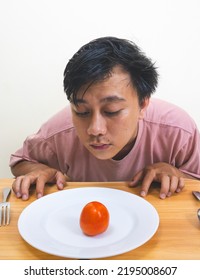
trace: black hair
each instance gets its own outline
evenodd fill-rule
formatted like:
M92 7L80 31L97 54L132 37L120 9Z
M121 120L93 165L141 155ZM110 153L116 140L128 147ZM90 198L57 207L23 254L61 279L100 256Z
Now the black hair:
M73 56L69 61L64 71L64 90L69 101L76 104L77 93L82 86L89 85L107 78L111 74L113 67L120 66L130 74L132 83L136 90L140 101L147 97L150 97L157 87L158 79L158 74L154 64L139 48L136 44L131 41L114 37L101 37L90 42L81 47Z

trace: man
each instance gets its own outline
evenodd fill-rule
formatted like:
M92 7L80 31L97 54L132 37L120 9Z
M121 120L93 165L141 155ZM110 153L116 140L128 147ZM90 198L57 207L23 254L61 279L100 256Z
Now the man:
M90 42L82 47L69 61L64 72L64 89L71 104L47 121L37 133L27 138L22 148L12 155L10 164L12 172L17 177L13 184L13 189L16 195L24 200L28 199L30 185L36 184L37 198L42 197L45 183L57 183L58 189L62 189L67 181L129 181L130 187L140 184L142 196L146 196L152 182L159 182L161 187L159 196L163 199L181 191L184 186L184 178L193 178L200 179L200 137L197 127L191 118L181 109L171 104L155 99L151 99L151 95L156 89L158 76L155 66L140 50L135 44L129 41L112 37L103 37Z

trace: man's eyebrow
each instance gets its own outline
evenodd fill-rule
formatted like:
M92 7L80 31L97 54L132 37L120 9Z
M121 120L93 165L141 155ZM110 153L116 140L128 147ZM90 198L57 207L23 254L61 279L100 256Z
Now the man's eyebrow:
M119 97L116 95L110 95L112 96L108 96L106 97L101 99L100 102L101 103L108 103L117 102L126 101L124 98L120 97ZM76 102L78 104L87 104L88 102L84 99L77 99Z
M83 104L87 103L86 100L82 99L76 99L76 104Z
M113 96L108 96L100 100L101 103L109 103L116 102L127 101L125 99L116 95L111 95Z

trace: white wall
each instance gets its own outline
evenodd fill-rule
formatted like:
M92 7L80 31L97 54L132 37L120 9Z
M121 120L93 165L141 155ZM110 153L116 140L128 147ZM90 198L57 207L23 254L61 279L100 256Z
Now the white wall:
M62 86L62 77L64 68L68 60L82 45L95 38L108 35L121 37L133 40L156 62L160 73L160 83L155 96L174 102L188 111L200 126L199 99L200 88L198 84L200 73L200 4L199 0L109 0L103 0L99 1L91 0L0 0L0 177L12 177L8 165L10 154L20 147L26 136L36 131L45 120L65 105L67 101Z

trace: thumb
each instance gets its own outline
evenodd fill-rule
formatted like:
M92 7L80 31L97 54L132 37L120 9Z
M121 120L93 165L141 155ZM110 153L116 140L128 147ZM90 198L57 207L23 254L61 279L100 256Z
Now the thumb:
M140 181L142 177L143 171L141 171L137 173L132 179L129 183L130 188L131 187L135 187Z

